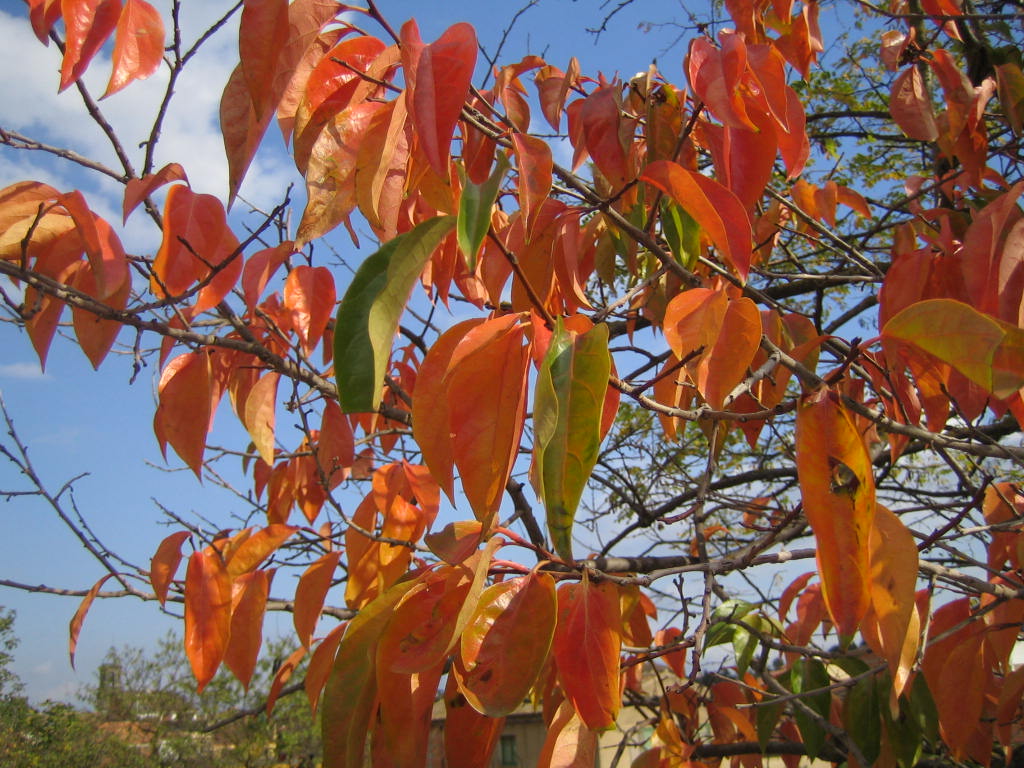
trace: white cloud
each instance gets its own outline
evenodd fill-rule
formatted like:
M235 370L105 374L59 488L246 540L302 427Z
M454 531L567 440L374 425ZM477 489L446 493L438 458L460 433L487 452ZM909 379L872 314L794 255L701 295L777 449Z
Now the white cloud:
M0 125L53 145L68 148L117 170L121 167L107 137L87 115L74 85L58 95L60 55L54 46L45 47L33 36L26 17L0 11L0 70L9 74L0 79L0 103L5 105ZM195 190L225 198L227 191L227 165L219 127L219 101L224 85L237 61L237 22L218 31L186 66L176 84L175 93L161 131L156 155L157 167L172 161L182 163ZM134 83L98 105L136 167L141 166L144 150L139 145L147 139L169 78L166 66L147 80ZM280 139L272 125L266 140L267 151L262 151L251 167L241 194L259 206L271 206L277 202L288 183L297 181L297 175L282 152ZM24 161L26 152L5 152L5 162L0 179L0 187L27 177L52 182L61 189L81 188L85 177L65 162L55 164L46 159ZM213 21L205 4L188 4L182 12L184 45L190 45ZM100 188L106 195L105 206L89 195L93 208L113 222L120 218L121 187L109 181L83 183ZM93 60L83 80L95 98L104 92L110 69L110 58L105 51ZM36 167L34 176L21 175L19 165Z
M17 362L15 363L0 364L0 378L4 378L24 380L41 379L53 378L41 370L38 362Z

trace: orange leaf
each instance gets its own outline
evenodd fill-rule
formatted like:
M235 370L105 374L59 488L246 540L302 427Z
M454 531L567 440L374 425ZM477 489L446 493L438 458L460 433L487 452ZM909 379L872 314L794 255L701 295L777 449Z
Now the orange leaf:
M529 352L523 344L524 330L515 314L488 321L467 333L453 356L452 366L445 378L455 463L459 470L465 494L477 518L487 526L497 509L519 450L519 441L525 417L526 387L529 370Z
M163 239L153 264L154 277L151 281L151 291L160 298L182 294L198 280L204 280L210 273L210 267L220 265L237 251L239 243L227 225L225 211L219 200L212 195L196 194L188 186L176 185L170 188L165 202ZM216 305L233 285L234 280L224 289L222 283L225 274L229 275L241 269L241 260L235 256L233 267L221 271L202 292L193 311L197 312ZM207 288L219 288L211 295L207 293Z
M230 578L219 554L210 547L191 554L186 574L185 593L185 649L198 684L198 692L202 691L215 674L227 650L231 626L232 588Z
M743 205L733 193L717 182L702 174L690 171L671 161L663 160L648 164L640 178L671 196L675 202L694 218L721 253L723 260L732 266L744 282L749 271L752 249L752 231L749 218Z
M72 619L69 626L69 650L70 662L73 669L78 639L80 632L89 609L103 584L112 576L116 575L112 573L107 573L96 582L83 599Z
M335 400L325 402L319 437L316 447L316 456L322 470L326 476L328 489L334 489L349 475L354 462L354 438L351 425Z
M83 242L85 251L93 270L96 283L96 297L102 301L106 300L117 292L129 279L127 258L119 239L108 223L90 210L82 193L77 190L59 197L59 203L68 211L75 223L77 232Z
M455 350L469 332L480 325L483 321L475 319L460 322L446 331L437 339L424 358L418 370L413 398L412 413L414 437L422 452L423 461L429 468L435 479L450 499L454 501L454 452L451 435L447 388L445 378L450 368Z
M180 531L169 535L161 543L151 561L150 574L150 581L161 606L165 604L170 585L176 573L182 557L181 547L184 542L191 534L187 531Z
M528 238L544 201L548 196L552 187L553 159L550 146L543 140L526 134L514 133L512 137L513 146L517 160L518 180L518 194L521 211L526 220L525 229Z
M166 458L166 444L169 443L181 459L200 477L205 446L212 410L211 403L212 387L209 354L205 352L187 353L171 360L162 372L158 388L159 403L154 418L154 431Z
M96 370L107 355L122 327L121 322L100 317L88 310L73 305L72 314L76 337L79 345ZM76 270L69 284L87 295L94 296L99 293L91 264L82 263L82 268ZM130 292L130 281L126 281L104 302L110 307L116 310L125 310Z
M298 529L296 526L273 524L254 533L229 554L227 561L227 570L230 577L234 579L255 569Z
M242 410L242 421L262 459L269 465L273 464L274 458L276 398L280 375L276 371L270 371L261 377L251 388L246 396Z
M914 600L918 566L918 551L913 537L897 516L880 504L876 504L873 525L870 536L871 579L870 583L871 609L877 625L880 648L874 650L887 661L892 678L894 695L899 696L907 684L912 666L916 661L919 639L919 624Z
M265 711L268 718L272 715L274 707L282 689L307 653L307 648L301 646L288 656L277 671L268 692Z
M256 666L263 636L263 620L270 587L274 572L259 570L239 576L234 583L229 641L224 656L224 663L247 690Z
M798 411L796 427L796 460L804 512L814 532L817 544L817 561L826 605L841 637L848 638L853 635L870 602L870 534L875 517L875 488L871 460L862 438L850 415L834 393L824 391L818 393Z
M273 114L268 111L261 115L256 113L254 109L242 65L238 63L229 78L221 98L219 109L220 126L228 162L229 194L229 205L234 201L246 172L254 157Z
M130 179L125 186L123 206L123 223L140 203L148 197L158 188L174 181L183 181L188 183L187 175L181 165L177 163L169 163L154 174L150 174L140 179Z
M760 344L762 329L760 314L753 301L745 297L729 300L722 322L721 329L710 350L705 353L698 370L697 384L698 390L713 408L720 409L725 405L726 397L745 377Z
M619 595L616 586L609 582L593 585L585 569L581 583L563 584L558 590L558 620L554 636L553 648L560 684L587 729L602 730L614 724L621 704L619 685L619 658L621 642L620 628L621 624Z
M347 624L343 622L329 632L319 643L312 653L307 669L304 681L304 686L310 703L311 713L315 717L320 701L321 694L333 664L336 652Z
M328 233L340 224L345 223L357 204L356 177L359 148L373 123L374 116L384 108L379 102L364 102L351 106L328 120L309 149L308 161L304 170L307 192L307 201L296 235L296 248L302 249L309 242Z
M621 108L618 97L618 87L606 86L595 91L583 101L579 114L587 151L602 174L614 188L618 188L631 179L628 150L629 143L632 139L632 123L623 121Z
M463 562L477 550L483 531L483 525L477 520L470 521L458 521L447 524L441 531L428 534L424 537L425 542L432 552L450 565L456 565Z
M248 258L244 266L241 280L243 293L246 305L251 311L255 306L264 290L276 271L289 257L295 250L293 241L285 241L277 246L259 251Z
M121 13L121 0L62 0L61 5L66 30L65 49L62 64L59 90L62 91L82 76L93 58L114 31Z
M321 613L327 593L331 586L342 553L338 551L325 554L306 568L298 583L295 595L293 620L297 635L303 646L307 648L311 645L312 636Z
M747 69L746 47L741 36L733 33L724 33L720 35L721 49L715 48L712 42L703 36L695 38L691 44L686 63L687 73L695 94L704 104L724 125L752 130L758 130L748 117L742 95L745 90L740 87L742 78Z
M145 79L156 72L163 60L164 46L164 25L159 12L145 0L127 0L117 23L113 55L113 69L103 98L112 95L133 81Z
M373 765L410 766L422 766L428 750L428 743L431 732L431 715L440 680L445 664L443 660L430 668L414 674L401 674L385 670L379 665L376 670L379 702L378 724L373 736Z
M276 108L275 79L279 59L288 40L289 28L288 0L245 0L240 18L238 41L240 62L255 114L260 115L271 113Z

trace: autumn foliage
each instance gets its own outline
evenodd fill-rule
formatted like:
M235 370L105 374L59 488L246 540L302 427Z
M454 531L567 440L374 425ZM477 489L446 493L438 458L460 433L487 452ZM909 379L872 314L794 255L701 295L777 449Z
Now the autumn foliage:
M96 368L131 330L149 340L160 363L153 431L166 456L205 476L212 419L225 398L251 441L241 449L253 508L246 528L174 530L142 569L151 599L183 603L186 648L200 689L224 666L247 685L257 662L268 604L293 611L297 650L281 667L274 697L307 654L306 692L322 716L326 766L423 766L433 703L444 691L449 765L487 766L503 718L528 700L545 712L544 766L591 766L600 735L619 724L638 768L688 765L727 757L750 768L769 754L908 768L927 754L986 765L1017 740L1024 670L1010 661L1024 613L1024 496L1016 484L1024 464L1024 225L1020 155L1024 93L1019 47L989 45L984 20L952 0L890 5L867 16L887 102L869 132L928 158L917 167L893 167L890 187L828 171L817 63L824 46L817 1L726 0L731 23L696 33L672 67L625 80L581 72L577 61L481 62L475 29L462 22L425 41L414 19L394 28L378 11L321 0L245 0L238 15L238 64L224 88L219 115L230 172L223 199L191 190L186 159L156 169L150 149L137 169L123 152L123 217L147 217L163 234L154 256L136 255L80 192L22 180L0 191L0 271L19 291L18 315L42 365L62 323ZM144 0L28 0L32 32L63 45L60 89L79 84L100 48L113 43L108 95L187 62L164 17ZM279 130L306 185L305 206L289 232L283 205L243 231L228 212L266 134ZM372 233L351 277L317 244L326 237L350 254ZM87 609L107 579L138 581L138 574L108 572L87 595L72 625L72 652ZM295 593L271 600L279 568L299 573ZM849 152L860 135L837 129Z

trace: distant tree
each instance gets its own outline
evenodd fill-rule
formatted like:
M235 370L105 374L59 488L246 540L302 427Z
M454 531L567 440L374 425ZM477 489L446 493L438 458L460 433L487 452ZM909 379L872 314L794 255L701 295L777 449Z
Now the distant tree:
M0 609L0 765L4 768L146 768L150 764L136 747L122 740L115 734L98 727L98 720L89 714L78 711L69 704L48 701L36 708L21 693L23 685L11 666L18 641L14 631L14 611Z
M96 681L81 692L84 703L104 722L135 725L134 732L145 738L152 765L181 766L293 766L297 768L314 765L320 754L319 730L305 695L287 695L297 692L295 685L284 689L287 694L274 700L273 717L266 716L267 698L277 670L275 664L290 653L283 641L270 642L264 659L258 664L247 690L226 671L214 677L202 694L198 694L180 635L169 633L151 649L132 647L110 648L96 672ZM296 679L301 681L305 667L298 669Z

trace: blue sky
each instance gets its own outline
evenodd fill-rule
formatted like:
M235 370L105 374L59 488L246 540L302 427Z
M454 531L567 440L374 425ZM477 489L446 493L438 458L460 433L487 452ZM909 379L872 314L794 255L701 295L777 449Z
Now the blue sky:
M156 370L150 365L131 386L132 358L113 354L96 373L71 342L56 340L44 375L26 337L8 324L0 324L0 389L37 469L52 490L81 473L89 473L75 483L77 505L102 540L132 562L145 563L167 532L154 499L184 514L193 509L225 522L238 501L208 484L204 488L174 460L164 463L151 430ZM687 16L680 3L669 0L639 0L616 16L600 39L588 33L615 4L599 0L542 0L522 13L501 54L502 64L535 53L564 68L570 55L578 56L584 74L629 77L657 58L667 78L682 85L684 46L672 44L681 31L673 26L642 30L645 21L686 23ZM68 624L78 600L0 590L0 604L18 610L16 629L22 641L15 666L33 698L71 699L111 645L148 643L179 623L160 614L155 605L129 600L99 601L93 608L80 639L77 674L70 669L66 653ZM0 81L0 125L113 164L111 153L102 136L85 120L73 88L57 96L59 56L33 38L21 1L0 0L0 71L7 73ZM238 57L233 31L225 31L193 65L178 89L180 97L166 124L162 161L181 161L197 191L225 195L227 178L215 114L221 89ZM42 502L19 497L0 501L0 578L69 589L88 589L103 571ZM525 3L383 0L378 4L395 27L416 14L424 40L434 40L449 24L465 19L476 26L480 42L493 56L506 24ZM21 179L39 179L65 190L82 188L95 210L112 222L119 221L120 189L37 154L0 149L0 188ZM272 128L241 195L259 205L274 205L287 183L301 181L281 149L280 136ZM130 147L145 135L160 90L138 82L101 105ZM139 217L120 232L129 252L142 253L156 249L154 234ZM220 3L184 3L186 33L199 33ZM227 442L238 434L233 415L222 405L214 440ZM102 93L109 67L100 56L86 77L94 93ZM0 462L0 491L26 488L8 463ZM269 634L289 634L290 615L268 616ZM353 264L359 259L346 239L336 242ZM169 0L158 0L156 6L166 10ZM289 593L278 583L274 594Z

